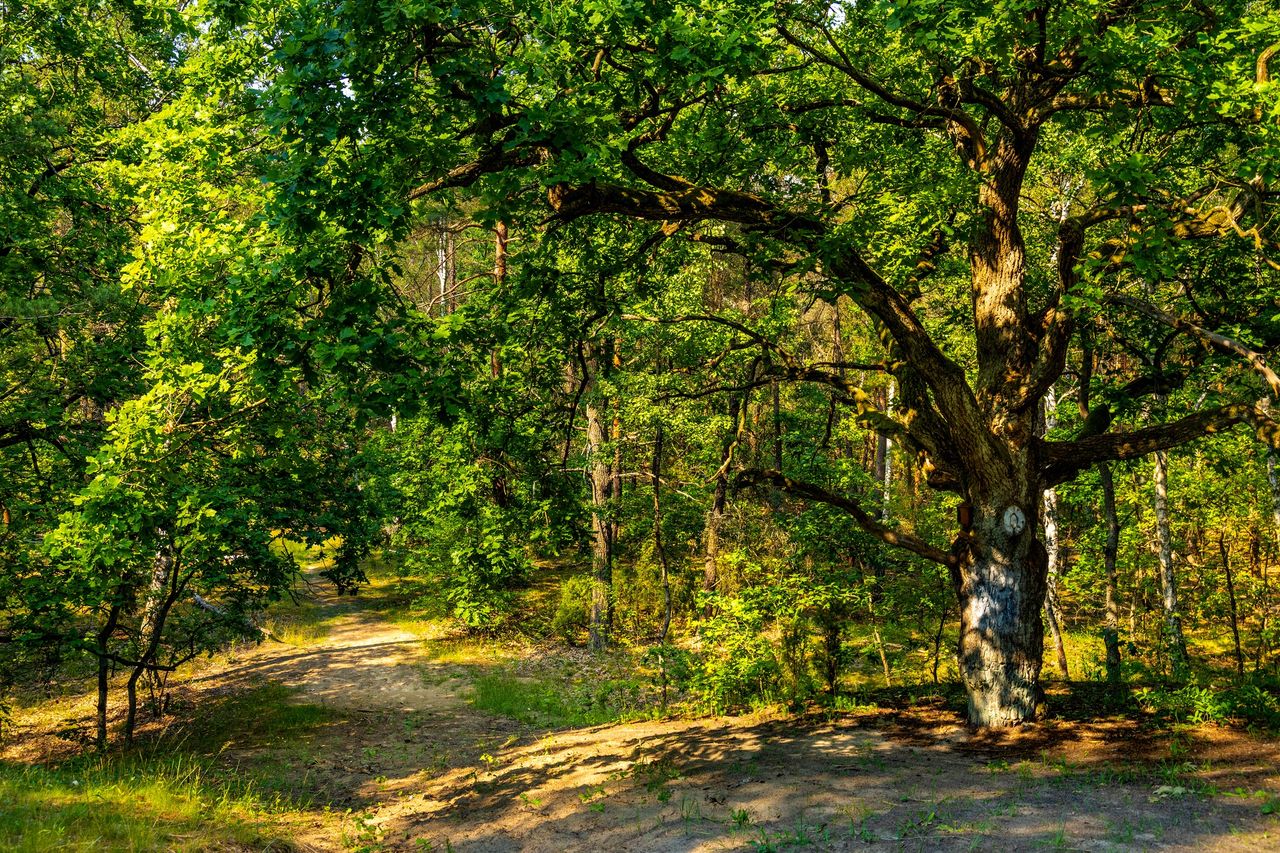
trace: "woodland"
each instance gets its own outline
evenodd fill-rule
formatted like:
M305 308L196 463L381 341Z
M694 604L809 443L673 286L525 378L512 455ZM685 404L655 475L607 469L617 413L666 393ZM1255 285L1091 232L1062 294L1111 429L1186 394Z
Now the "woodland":
M170 723L214 707L182 691L220 661L279 643L316 595L344 619L392 588L396 623L492 651L520 643L594 673L516 704L554 703L553 727L767 712L792 719L930 702L969 737L1033 731L1056 719L1221 727L1272 745L1280 728L1280 412L1280 7L1268 0L97 0L0 1L0 737L33 743L32 713L59 714L74 768L134 760ZM47 784L5 757L0 792Z

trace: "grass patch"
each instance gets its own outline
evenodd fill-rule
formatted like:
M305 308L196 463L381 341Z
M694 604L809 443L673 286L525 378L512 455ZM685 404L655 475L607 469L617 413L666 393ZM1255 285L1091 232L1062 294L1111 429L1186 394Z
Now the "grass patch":
M342 715L333 709L318 705L295 703L296 690L274 683L267 683L258 687L226 696L216 702L202 705L198 719L168 734L152 746L152 751L170 750L172 746L204 754L217 754L227 749L272 746L294 742L312 734L320 727L341 721Z
M603 681L588 688L584 685L566 685L538 679L518 678L510 674L492 673L478 676L474 681L471 702L478 709L517 720L528 725L547 728L576 727L596 725L624 720L639 715L630 683L619 681Z
M140 851L235 850L286 851L295 849L279 825L307 805L307 794L297 758L309 749L308 741L320 729L341 720L337 713L321 706L294 703L295 691L274 683L201 704L198 718L155 734L134 752L104 757L84 755L56 766L0 764L0 850L18 852L119 850ZM270 746L262 755L238 761L234 773L220 765L222 754L231 749L256 751Z
M275 639L293 646L306 646L313 645L323 640L330 632L323 606L311 601L301 600L296 603L278 604L269 609L263 621L263 626Z
M110 759L91 762L74 762L59 768L0 765L0 849L21 853L112 850L149 851L225 849L235 847L282 851L295 849L272 832L272 818L288 810L288 803L278 797L260 797L248 785L226 785L211 775L204 764L186 755L157 760Z

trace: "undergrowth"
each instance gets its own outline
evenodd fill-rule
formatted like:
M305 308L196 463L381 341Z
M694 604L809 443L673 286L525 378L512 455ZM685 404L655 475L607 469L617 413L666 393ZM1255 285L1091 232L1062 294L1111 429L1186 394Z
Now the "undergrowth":
M1212 723L1221 724L1240 723L1272 731L1280 731L1280 697L1275 690L1258 683L1248 683L1219 687L1188 685L1178 688L1150 687L1139 689L1135 695L1141 709L1176 723Z

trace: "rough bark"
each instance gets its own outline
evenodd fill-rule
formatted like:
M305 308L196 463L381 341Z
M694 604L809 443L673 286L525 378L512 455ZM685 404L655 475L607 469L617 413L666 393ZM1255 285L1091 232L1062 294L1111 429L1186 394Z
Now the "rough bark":
M1042 610L1046 597L1048 562L1046 550L1036 536L1044 487L1035 432L1038 396L1049 388L1034 389L1036 346L1029 333L1025 289L1025 249L1017 218L1022 184L1035 142L1034 133L1003 133L983 162L985 175L977 198L984 215L970 251L978 371L976 395L981 420L963 453L965 490L970 516L955 571L961 621L959 664L968 695L969 724L983 728L1015 725L1035 719L1040 698L1039 680L1043 649Z
M1040 614L1046 597L1047 553L1034 534L1039 505L1038 488L1024 489L1017 500L989 499L973 505L973 521L956 574L961 623L958 660L968 695L968 721L976 727L1004 727L1034 720L1041 696L1038 684L1043 650L1043 627Z

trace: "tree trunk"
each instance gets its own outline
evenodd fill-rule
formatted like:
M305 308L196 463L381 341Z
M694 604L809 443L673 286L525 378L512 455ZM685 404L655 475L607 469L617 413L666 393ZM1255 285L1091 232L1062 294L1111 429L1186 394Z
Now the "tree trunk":
M651 473L653 492L653 528L655 549L660 565L660 578L664 602L664 615L659 642L665 644L669 632L672 616L672 599L667 555L662 537L662 515L660 497L662 455L663 451L663 429L660 421L655 430L655 434Z
M728 482L728 469L738 433L740 415L743 402L740 398L730 395L728 403L728 408L731 430L725 437L721 447L720 465L716 472L712 506L708 516L705 531L705 557L703 575L703 589L709 592L717 588L719 581L718 569L720 548L720 534L727 504Z
M1278 472L1278 456L1276 451L1268 449L1266 453L1266 470L1270 491L1272 510L1273 532L1277 542L1277 552L1280 552L1280 472Z
M1061 628L1061 610L1057 596L1057 585L1061 569L1061 550L1059 538L1057 493L1055 488L1051 487L1043 491L1044 541L1048 559L1045 615L1056 652L1057 668L1064 679L1069 678L1068 663ZM1044 399L1043 435L1047 435L1056 425L1056 393L1051 386Z
M780 406L780 388L778 380L774 380L771 384L773 432L773 465L775 470L783 470L784 461L783 434Z
M1045 489L1043 497L1045 546L1047 555L1047 574L1045 614L1055 648L1057 668L1064 679L1069 678L1068 662L1061 627L1061 611L1057 596L1057 584L1060 573L1061 551L1058 533L1058 517L1056 488Z
M1155 510L1159 556L1162 600L1167 645L1174 678L1184 678L1188 675L1189 664L1185 639L1182 629L1172 554L1172 545L1168 507L1168 485L1167 456L1162 450L1155 454L1154 476Z
M506 223L499 220L495 225L495 255L493 275L496 286L500 293L505 286L508 270L508 229ZM495 346L491 350L491 376L496 379L502 376L502 366L499 348Z
M888 524L891 514L892 480L893 474L892 442L887 437L879 436L879 440L883 442L883 447L877 447L877 454L881 459L882 467L880 471L881 489L881 521ZM895 382L890 378L886 394L886 413L892 413L894 408L895 390Z
M96 635L97 675L96 734L95 743L99 752L105 751L107 743L107 718L110 664L108 643L116 628L121 610L119 603L111 605L107 618Z
M1102 462L1098 466L1103 493L1105 519L1108 527L1103 551L1105 574L1105 621L1103 635L1106 652L1106 667L1108 680L1115 683L1121 680L1121 658L1118 637L1117 562L1120 529L1116 507L1114 483L1109 463Z
M593 541L592 554L592 592L589 631L589 647L592 652L600 652L606 647L610 630L612 563L611 523L608 517L608 494L612 480L609 462L605 454L605 429L599 406L593 402L586 405L587 429L587 451L591 485Z
M1234 650L1237 666L1238 675L1243 678L1244 672L1244 659L1239 631L1237 603L1230 561L1229 549L1225 540L1225 534L1220 532L1218 541L1222 564L1225 574L1229 603L1229 615L1234 644Z
M968 723L978 727L1004 727L1034 720L1041 696L1038 684L1043 650L1043 625L1040 617L1046 595L1047 553L1035 535L1040 488L1024 489L1019 500L973 500L972 524L956 575L961 622L958 660L968 695Z
M169 612L179 596L181 587L175 562L163 547L157 555L140 625L139 640L139 653L126 685L127 711L123 734L126 744L132 744L136 721L137 701L137 683L142 676L153 669L155 658L158 652Z

